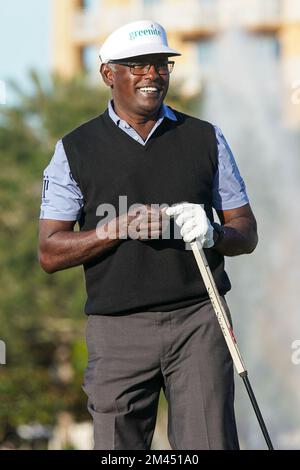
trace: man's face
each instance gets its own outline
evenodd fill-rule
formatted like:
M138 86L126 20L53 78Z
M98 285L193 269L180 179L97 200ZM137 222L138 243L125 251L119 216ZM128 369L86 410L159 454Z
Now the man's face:
M115 106L130 116L151 116L157 113L166 95L169 84L169 75L161 75L157 72L156 67L152 65L149 71L144 75L133 75L130 70L130 67L120 64L105 64L101 70L103 78L106 84L112 88L112 93ZM165 55L159 54L135 57L121 61L133 64L158 64L165 63L169 60Z

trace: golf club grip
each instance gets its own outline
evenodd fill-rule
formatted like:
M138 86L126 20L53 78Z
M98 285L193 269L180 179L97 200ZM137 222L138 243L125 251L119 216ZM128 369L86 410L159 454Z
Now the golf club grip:
M246 370L241 355L237 346L235 337L223 306L208 263L201 245L196 241L190 243L191 247L199 269L210 299L224 337L233 360L234 364L239 375L245 374Z

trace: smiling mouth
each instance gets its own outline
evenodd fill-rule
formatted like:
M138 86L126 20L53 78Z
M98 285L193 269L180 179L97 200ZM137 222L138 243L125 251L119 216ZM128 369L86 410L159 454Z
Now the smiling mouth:
M144 86L146 87L142 87L138 88L138 91L145 96L151 96L156 95L161 91L160 88L149 86Z

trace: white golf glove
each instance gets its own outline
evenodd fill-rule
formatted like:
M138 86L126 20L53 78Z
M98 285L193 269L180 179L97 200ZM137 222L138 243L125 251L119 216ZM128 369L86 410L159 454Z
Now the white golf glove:
M171 207L166 210L166 214L171 217L173 216L177 225L181 228L180 232L185 242L189 243L197 239L201 244L203 248L210 248L214 245L213 234L214 230L209 220L206 215L205 211L200 204L186 203L181 203Z

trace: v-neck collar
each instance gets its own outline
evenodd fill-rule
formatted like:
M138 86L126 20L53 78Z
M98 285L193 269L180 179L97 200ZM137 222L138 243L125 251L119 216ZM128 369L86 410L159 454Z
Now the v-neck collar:
M130 125L124 120L119 117L115 112L112 98L108 103L108 112L109 116L115 124L117 126L126 133L134 140L143 146L146 144L156 130L163 122L165 118L167 118L172 121L177 121L177 117L173 111L173 110L163 103L162 104L159 113L158 117L152 128L148 134L146 140L143 140L139 133Z
M170 120L166 115L161 123L155 130L149 139L146 143L142 144L136 141L133 137L128 134L118 126L115 123L110 117L108 109L103 114L105 121L113 131L117 133L127 144L129 143L137 147L142 151L146 152L153 144L155 140L155 136L165 130L165 128L171 124L175 124L177 122L174 120Z

